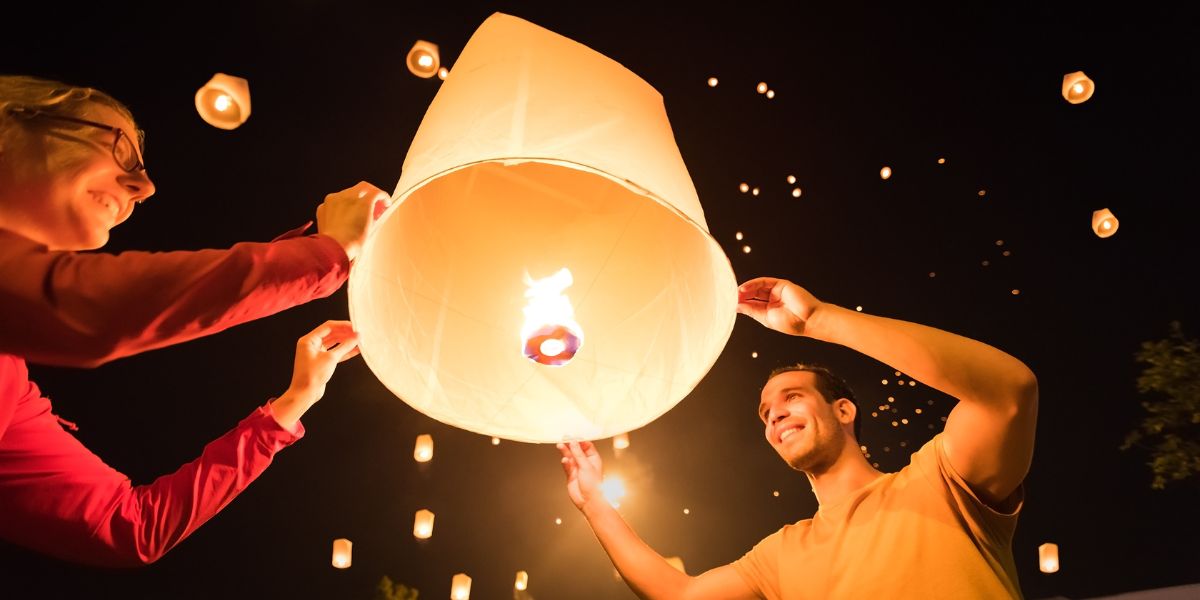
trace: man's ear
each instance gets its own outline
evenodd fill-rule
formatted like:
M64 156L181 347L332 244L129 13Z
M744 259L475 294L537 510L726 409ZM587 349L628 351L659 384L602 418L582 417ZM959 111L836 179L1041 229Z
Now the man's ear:
M857 412L857 407L855 403L846 398L839 398L834 405L835 414L840 423L853 425Z

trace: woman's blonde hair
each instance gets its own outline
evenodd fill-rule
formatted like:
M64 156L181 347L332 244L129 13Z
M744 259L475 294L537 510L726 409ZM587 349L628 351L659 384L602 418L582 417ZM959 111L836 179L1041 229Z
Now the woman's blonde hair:
M28 110L43 111L78 118L85 118L89 104L101 104L116 111L136 127L132 114L126 106L111 96L94 88L71 85L52 80L29 76L17 75L0 75L0 127L4 126L9 118L9 111L13 108L23 108ZM137 129L139 138L143 137L142 131Z

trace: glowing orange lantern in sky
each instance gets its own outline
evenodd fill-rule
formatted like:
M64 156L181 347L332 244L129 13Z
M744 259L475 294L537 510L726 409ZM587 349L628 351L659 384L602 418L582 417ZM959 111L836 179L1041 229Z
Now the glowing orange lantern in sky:
M676 145L659 92L626 68L582 45L517 18L496 13L475 32L456 61L454 75L441 85L411 144L392 203L369 238L350 275L350 308L364 359L385 386L409 405L434 419L484 435L531 442L605 438L643 426L672 408L701 381L727 342L736 317L736 283L728 258L709 232L696 191ZM548 279L555 280L573 315L569 322L540 323L524 332L530 291Z
M1116 233L1119 225L1119 221L1108 208L1094 211L1092 218L1092 228L1094 232L1098 237L1105 238L1109 237Z
M221 73L217 73L195 94L195 103L198 113L204 121L215 127L228 130L235 129L248 119L251 107L248 83L246 79Z
M515 578L514 588L519 591L523 591L527 589L528 585L528 573L525 571L518 571L516 574L516 580Z
M1065 75L1062 88L1062 94L1065 99L1072 104L1079 104L1088 100L1093 95L1095 87L1094 82L1081 71Z
M352 542L344 538L340 538L333 541L332 560L332 565L336 568L343 569L351 567Z
M462 572L453 576L452 581L452 587L450 596L452 600L466 600L470 597L471 578Z
M1059 569L1058 545L1052 543L1045 543L1039 546L1039 567L1042 572L1047 573L1056 573Z
M437 45L423 40L417 40L406 56L406 65L411 73L422 78L430 78L440 73L440 58Z
M427 509L422 509L415 512L413 533L414 537L420 539L428 539L432 536L435 514Z
M414 450L414 459L418 462L428 462L433 457L433 443L432 436L428 434L421 434L416 439Z

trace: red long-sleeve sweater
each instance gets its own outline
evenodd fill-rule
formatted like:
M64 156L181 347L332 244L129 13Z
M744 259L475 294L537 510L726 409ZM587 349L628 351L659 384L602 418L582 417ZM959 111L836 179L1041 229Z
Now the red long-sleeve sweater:
M158 253L128 252L118 255L48 251L43 245L0 229L0 538L71 561L104 566L132 566L155 561L225 506L269 465L274 454L303 435L302 426L292 433L277 425L268 404L259 408L229 432L207 445L199 458L147 485L132 486L128 478L105 464L59 425L49 402L28 377L26 361L52 365L91 367L124 356L204 336L333 293L345 280L350 266L338 242L320 235L237 245L227 250Z

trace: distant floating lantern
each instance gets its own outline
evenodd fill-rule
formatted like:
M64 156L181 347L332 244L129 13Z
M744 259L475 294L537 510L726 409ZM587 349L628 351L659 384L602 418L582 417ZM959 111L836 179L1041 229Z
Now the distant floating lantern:
M758 196L761 190L757 187L753 187L751 190L751 194L755 196Z
M1119 224L1118 220L1109 209L1105 208L1093 212L1092 220L1092 228L1095 234L1101 238L1107 238L1115 234L1118 228Z
M492 445L499 445L500 443L500 438L496 437L492 437L491 440Z
M449 70L445 67L440 67L437 72L438 79L445 80L448 76Z
M748 254L751 252L751 248L749 245L745 245L742 247L743 253Z
M196 109L203 120L213 126L221 129L230 130L237 128L247 120L250 115L251 106L248 80L218 72L202 87L197 92L195 96Z
M411 73L422 78L431 78L438 75L441 67L438 46L430 42L422 40L417 40L406 56L406 65Z
M707 83L709 87L716 87L718 84L718 79L715 77L712 77L708 78Z
M744 237L743 233L739 231L740 232L736 232L735 236L736 240L741 241Z
M768 99L772 99L776 96L774 90L766 90L765 95Z
M683 561L681 557L676 556L672 557L666 558L666 562L671 566L682 573L686 573Z
M945 164L945 158L938 158L937 161L938 164Z
M886 180L890 178L892 174L892 170L889 166L884 166L880 171L880 175L881 179Z
M415 512L413 532L414 537L418 539L429 539L432 535L435 516L434 513L426 509L422 509Z
M797 187L795 188L794 188L792 192L792 196L797 198L801 197L802 193L802 192L801 188Z
M433 440L431 434L420 434L416 439L414 451L414 459L418 462L424 463L430 461L433 455Z
M1093 95L1095 87L1094 82L1090 79L1082 71L1078 71L1064 76L1062 91L1063 98L1072 104L1079 104L1088 100Z
M751 354L752 359L753 358L757 358L758 357L758 353L755 351L754 350Z
M527 589L528 585L528 573L525 571L517 571L516 576L514 584L514 588L519 591L523 591Z
M350 568L352 560L352 542L344 538L340 538L333 541L332 560L332 565L336 568L341 569Z
M471 578L464 573L454 574L452 579L451 600L468 600L470 595L471 582Z
M756 91L760 94L765 94L768 90L768 85L764 82L760 82L756 87Z
M1059 563L1058 546L1054 543L1044 543L1038 547L1039 555L1039 567L1042 573L1054 573L1059 571Z
M795 184L797 178L793 175L788 175L786 179L788 184Z
M746 183L742 183L739 185L739 189L742 193L746 193L750 190L750 186Z
M517 18L496 13L475 32L454 64L455 77L441 84L411 144L389 210L377 220L350 276L349 303L365 362L388 389L413 408L438 421L484 435L536 443L602 439L643 426L669 410L692 391L714 363L729 338L736 315L736 281L728 257L709 232L695 188L677 148L660 94L626 68L582 45ZM529 359L518 344L526 300L524 274L542 278L566 267L574 282L568 290L575 321L587 338L569 363L555 367ZM674 281L667 291L647 293L644 281ZM479 111L480 98L487 98L488 111Z
M613 437L613 447L615 451L619 451L627 449L630 445L630 440L627 433L623 433Z

